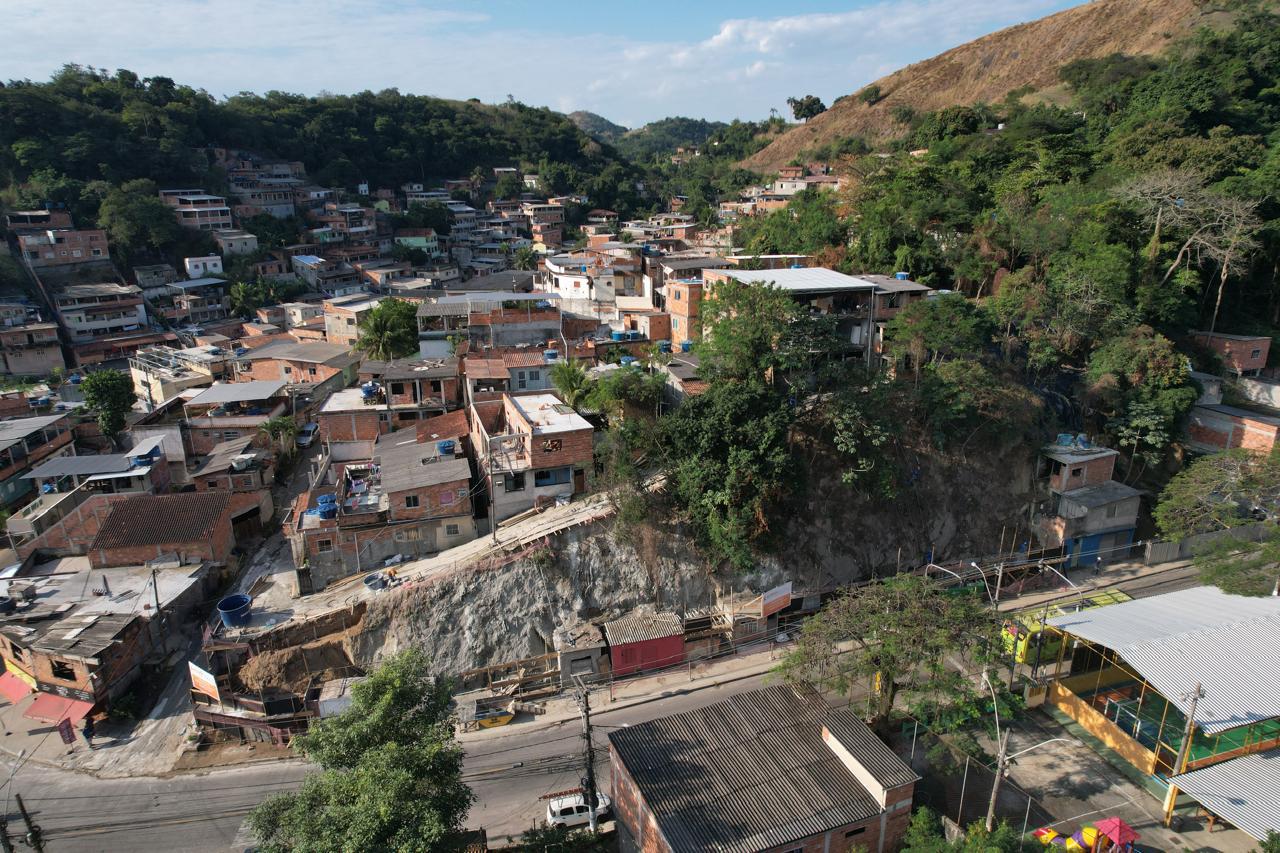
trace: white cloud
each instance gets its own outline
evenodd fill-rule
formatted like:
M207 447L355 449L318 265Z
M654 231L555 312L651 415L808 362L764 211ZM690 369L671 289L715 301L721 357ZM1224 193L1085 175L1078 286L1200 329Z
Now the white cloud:
M68 28L65 23L85 14L82 0L47 0L6 18L6 49L0 57L0 78L43 78L67 62L168 76L222 95L243 91L347 92L395 87L402 91L496 101L510 94L529 103L590 110L631 126L668 115L760 118L772 107L783 108L788 95L817 94L828 102L885 73L983 34L1066 7L1071 0L995 0L983 4L938 0L888 0L847 12L725 20L713 34L701 39L657 41L612 34L547 36L514 30L470 6L426 6L414 0L175 0L112 0L94 7L92 26Z

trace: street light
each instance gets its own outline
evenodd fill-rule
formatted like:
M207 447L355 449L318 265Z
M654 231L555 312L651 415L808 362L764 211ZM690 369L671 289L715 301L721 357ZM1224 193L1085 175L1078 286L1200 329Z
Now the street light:
M993 831L996 806L1001 782L1011 761L1034 750L1055 742L1068 742L1070 738L1053 738L1036 744L1011 755L1007 753L1009 731L1001 732L998 711L998 698L987 671L983 669L982 680L990 690L993 700L993 708L996 724L998 747L996 767L985 823L988 832Z

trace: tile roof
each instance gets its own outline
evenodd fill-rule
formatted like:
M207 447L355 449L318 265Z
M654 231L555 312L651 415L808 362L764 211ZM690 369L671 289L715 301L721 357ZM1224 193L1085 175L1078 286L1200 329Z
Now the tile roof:
M219 492L197 492L162 495L141 495L116 504L91 545L91 550L155 545L162 546L205 541L211 537L219 519L225 515L231 500L230 494Z
M772 848L880 815L881 805L822 740L822 725L836 726L857 750L851 752L860 763L865 757L873 776L909 783L917 777L882 744L875 748L873 733L853 730L867 729L849 708L831 712L822 701L801 699L788 686L778 685L733 697L701 708L639 724L609 735L611 747L633 779L672 849L744 853Z

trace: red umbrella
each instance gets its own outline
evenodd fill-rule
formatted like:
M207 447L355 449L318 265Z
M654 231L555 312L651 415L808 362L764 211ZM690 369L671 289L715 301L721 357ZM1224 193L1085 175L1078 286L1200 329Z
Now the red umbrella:
M1097 830L1118 846L1125 846L1133 843L1141 837L1122 819L1117 817L1110 817L1093 823Z

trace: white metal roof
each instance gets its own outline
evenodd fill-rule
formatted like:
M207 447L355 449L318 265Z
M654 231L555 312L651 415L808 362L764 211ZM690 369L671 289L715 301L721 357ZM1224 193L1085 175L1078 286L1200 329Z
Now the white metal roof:
M189 401L187 405L218 404L232 402L243 402L269 399L281 393L287 383L276 380L256 380L247 382L229 383L217 383L206 389Z
M1191 703L1182 697L1200 683L1204 692L1195 715L1196 724L1209 734L1280 716L1280 693L1274 687L1280 680L1280 598L1231 596L1213 587L1199 587L1052 618L1047 623L1083 639L1114 650L1142 677L1186 715Z
M752 271L753 270L721 269L716 270L716 275L724 275L745 283L759 282L769 284L783 290L794 292L812 293L856 291L872 291L877 287L874 283L825 268L788 268L783 269Z
M1264 840L1270 830L1280 831L1280 748L1239 757L1175 777L1178 787L1196 800L1207 809L1258 840Z

